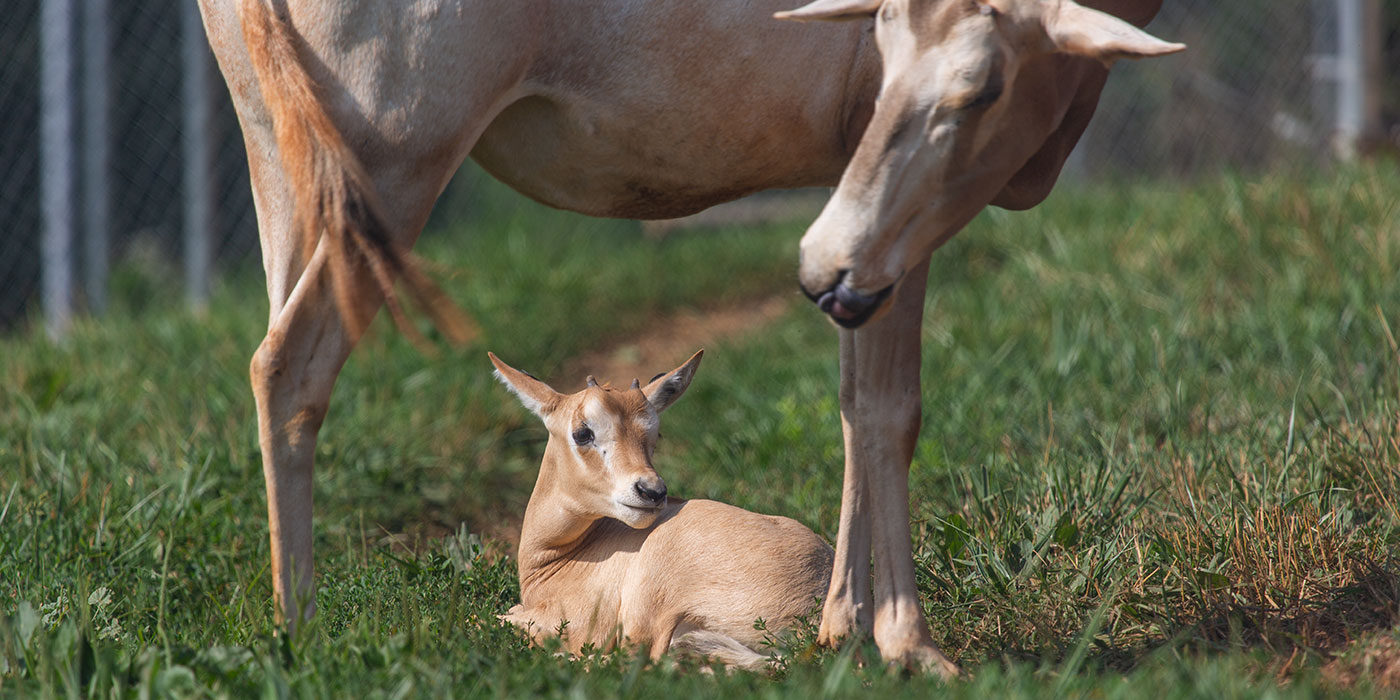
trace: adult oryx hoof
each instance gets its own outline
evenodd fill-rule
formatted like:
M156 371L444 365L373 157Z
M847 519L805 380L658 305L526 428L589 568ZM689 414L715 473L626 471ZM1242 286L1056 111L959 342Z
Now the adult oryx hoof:
M870 639L872 634L871 626L868 621L862 623L858 616L854 607L847 605L838 605L836 599L829 599L824 607L816 643L831 648L839 648L842 644L860 642Z
M875 638L882 658L887 665L901 668L914 673L933 673L946 680L957 677L961 671L934 644L921 617L917 626L892 624L893 620L886 620L884 625L876 621Z
M911 672L934 674L947 681L956 678L961 674L959 668L931 644L927 644L896 650L881 648L881 655L888 666L900 668Z

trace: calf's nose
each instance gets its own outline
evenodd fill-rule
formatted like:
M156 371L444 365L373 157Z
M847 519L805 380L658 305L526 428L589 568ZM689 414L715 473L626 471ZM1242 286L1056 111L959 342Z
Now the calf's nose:
M634 491L643 499L655 505L659 505L664 502L667 494L667 489L665 483L658 478L649 480L644 479L639 480L634 483Z

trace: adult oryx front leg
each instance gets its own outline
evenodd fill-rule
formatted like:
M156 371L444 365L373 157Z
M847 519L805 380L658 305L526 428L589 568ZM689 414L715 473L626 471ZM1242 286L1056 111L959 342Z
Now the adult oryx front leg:
M840 399L847 458L836 566L822 624L822 639L829 640L850 628L852 619L863 628L870 616L862 609L869 597L868 560L874 558L873 632L885 662L956 676L957 668L934 645L920 606L914 575L909 514L909 468L921 426L921 326L929 263L927 259L910 270L888 314L859 329L840 329L842 386Z
M802 240L798 281L807 295L842 328L842 406L848 461L838 560L823 630L824 640L861 623L864 522L868 519L874 562L874 637L887 661L949 673L955 670L933 645L915 591L908 519L908 468L919 429L919 328L929 256L991 202L1024 208L1043 199L1094 110L1106 67L1118 59L1165 55L1185 48L1151 36L1119 18L1068 0L977 0L923 3L894 0L813 0L806 6L777 16L796 20L875 20L875 36L883 68L879 96L868 125L835 192ZM1161 0L1098 0L1143 22L1154 14Z
M855 333L842 330L840 334L840 377L839 394L842 415L845 461L839 525L833 570L823 609L818 639L820 643L833 646L848 638L867 636L873 629L873 611L871 589L871 521L869 488L863 470L869 463L852 457L858 453L854 440L859 432L847 417L855 412L856 401L858 384Z

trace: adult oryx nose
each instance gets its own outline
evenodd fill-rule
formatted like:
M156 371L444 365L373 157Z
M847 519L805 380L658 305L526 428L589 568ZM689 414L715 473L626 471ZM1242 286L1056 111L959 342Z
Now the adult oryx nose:
M640 479L634 483L634 491L644 500L658 506L664 503L667 493L667 489L665 483L658 477L651 479Z
M803 291L822 311L832 317L835 322L845 327L854 328L863 324L891 294L894 284L872 294L861 293L850 287L846 282L849 271L842 270L834 287L819 293L813 293L804 286Z

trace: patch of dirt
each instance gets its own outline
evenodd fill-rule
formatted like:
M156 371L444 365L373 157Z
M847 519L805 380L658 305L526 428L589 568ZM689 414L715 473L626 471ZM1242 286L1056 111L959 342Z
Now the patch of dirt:
M1400 639L1393 634L1381 634L1355 644L1344 654L1325 665L1322 671L1325 678L1340 686L1348 688L1360 685L1367 685L1376 689L1392 691L1400 690Z
M626 339L584 354L566 363L560 390L567 391L572 387L582 385L587 375L625 387L634 378L646 381L656 374L676 367L696 351L718 342L733 340L754 333L776 321L790 308L794 295L785 293L760 300L708 311L687 310L655 320L642 335Z

